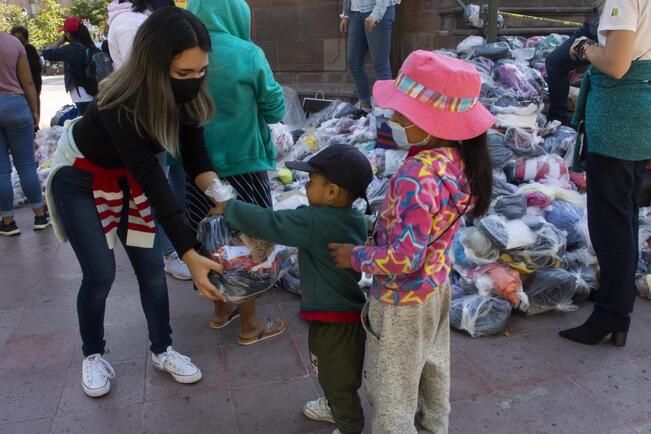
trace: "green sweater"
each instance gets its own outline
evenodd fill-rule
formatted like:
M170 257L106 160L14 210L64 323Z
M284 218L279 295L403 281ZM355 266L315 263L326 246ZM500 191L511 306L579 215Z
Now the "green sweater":
M367 298L358 284L361 274L351 270L337 269L327 246L331 243L348 243L356 245L363 245L367 237L367 220L359 211L348 208L318 207L304 206L294 210L275 211L232 199L228 204L225 213L225 220L229 227L255 237L288 246L298 247L299 253L300 279L302 299L301 310L321 312L345 312L360 311Z
M618 80L611 78L592 66L582 81L581 91L572 123L577 126L581 120L585 120L585 136L588 152L619 159L633 161L651 159L651 61L635 61L624 77ZM577 146L573 167L577 168L579 146Z
M211 37L212 49L207 77L208 86L216 106L215 116L205 125L206 146L212 163L220 177L224 177L256 172L274 170L276 153L267 124L281 122L285 112L285 102L282 88L276 81L263 51L251 41L250 23L251 19L250 10L245 0L190 0L187 8L205 24Z

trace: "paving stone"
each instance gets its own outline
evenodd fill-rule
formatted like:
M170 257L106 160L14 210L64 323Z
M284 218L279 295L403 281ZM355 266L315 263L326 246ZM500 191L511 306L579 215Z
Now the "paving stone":
M592 395L597 403L618 415L618 419L622 421L634 421L638 419L651 420L651 358L646 358L636 362L627 362L598 370L588 373L571 376L582 388Z
M233 405L228 391L222 390L200 395L196 394L182 398L158 401L145 404L145 418L146 432L154 434L179 434L183 433L194 434L231 434L237 432Z
M0 348L2 348L7 340L8 340L14 329L22 316L23 312L23 308L18 308L14 309L0 310Z
M90 398L84 394L81 384L82 363L76 363L68 370L67 377L58 407L58 415L67 414L78 414L93 413L99 410L144 402L145 358L141 359L123 362L111 363L116 373L116 378L111 381L111 391L105 396L98 398Z
M453 402L485 395L490 394L492 391L489 384L475 368L470 364L462 353L457 348L451 348L451 382L450 401Z
M76 297L72 296L67 297L63 296L49 297L31 301L23 310L23 314L13 331L12 335L17 337L30 336L40 334L49 334L57 332L64 332L75 333L78 329L78 323L76 311Z
M302 334L307 333L309 326L309 322L300 317L300 303L293 302L279 304L285 320L286 320L290 329L292 333L298 334Z
M204 317L200 315L182 317L171 319L171 325L173 332L172 336L174 343L174 348L181 352L196 351L209 351L218 348L221 344L224 336L218 331L210 329L209 325L210 317Z
M234 388L258 384L274 382L307 376L308 372L290 334L286 332L280 336L249 346L242 346L235 344L228 344L224 346L225 370L228 377L230 386Z
M463 354L472 365L489 383L494 390L504 390L514 386L530 384L536 381L541 381L561 376L560 369L555 368L539 353L539 349L533 346L524 337L515 337L513 338L504 338L484 343L477 341L475 346L470 347L466 345L460 348Z
M20 374L42 369L60 367L67 368L70 364L77 340L77 336L72 333L62 332L60 333L54 333L30 336L12 337L6 342L5 349L5 353L0 363L0 372Z
M55 415L63 386L66 379L66 368L60 367L53 367L48 369L32 370L18 375L4 372L0 377L0 424L47 417Z
M93 434L108 434L123 433L136 434L144 432L144 404L140 403L122 407L103 409L97 409L91 412L80 414L61 414L56 416L51 429L51 434L75 434L83 432L88 432L89 428Z
M43 434L49 432L53 418L51 417L24 421L0 425L0 434Z
M309 432L328 428L332 431L332 425L311 421L303 416L302 409L305 402L315 398L315 393L310 378L300 378L293 380L269 384L260 385L233 390L232 394L239 431L246 434L259 433L290 434L302 432Z
M618 426L615 414L595 404L594 399L566 378L564 377L549 382L533 383L504 392L493 394L476 399L454 402L450 419L450 433L484 433L517 434L533 432L538 433L561 433L584 434L605 433Z
M211 350L199 352L193 351L183 354L190 357L195 364L202 370L202 378L199 382L192 384L180 384L173 379L169 373L160 371L154 367L149 358L146 363L145 396L145 401L150 402L168 399L181 398L211 392L220 391L227 388L228 382L221 349L217 348Z

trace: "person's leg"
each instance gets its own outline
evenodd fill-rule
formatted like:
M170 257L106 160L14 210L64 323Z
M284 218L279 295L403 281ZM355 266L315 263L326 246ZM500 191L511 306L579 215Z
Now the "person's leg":
M172 343L171 335L172 331L169 319L169 302L165 274L163 270L163 258L161 254L160 239L156 235L153 248L145 248L126 246L128 214L127 208L122 217L118 231L118 235L126 251L137 278L141 302L148 326L151 353L158 354L164 352Z
M363 14L356 12L352 12L351 15L348 30L348 42L347 59L348 67L352 75L359 101L363 104L370 103L370 99L371 95L370 90L368 76L365 70L365 59L368 53L368 44L366 37L365 25L364 20L368 14Z
M600 266L600 285L596 294L594 311L589 321L606 330L624 332L628 330L635 297L634 279L637 263L636 235L633 222L637 217L636 197L635 192L642 173L636 173L643 165L636 162L621 160L589 153L587 158L588 168L587 186L588 202L588 225L591 238Z
M326 323L311 321L309 328L308 344L313 367L328 403L337 428L344 434L356 434L361 433L364 427L364 416L358 391L362 383L362 372L364 360L365 333L361 324L348 324Z
M549 121L558 120L565 124L569 121L568 116L568 101L570 84L569 75L571 71L582 66L586 66L589 63L578 60L573 60L569 54L569 50L576 39L583 36L588 36L589 30L584 26L576 32L567 40L548 55L545 61L547 75L546 80L548 84L549 92L549 111L547 117Z
M7 149L11 151L13 162L19 175L21 186L35 214L41 217L44 213L41 183L37 175L34 148L34 126L32 116L24 97L10 96L3 98L2 124L4 132L4 142L7 146L2 146L5 150L0 150L0 157L3 161L0 165L0 177L3 181L3 197L6 195L6 183L10 176L11 171L6 154ZM13 190L8 199L2 206L3 217L13 214ZM11 208L4 209L11 202Z
M3 121L4 115L0 120L0 211L3 219L9 220L6 223L13 222L13 206L14 202L13 189L11 181L11 174L12 170L9 155L9 150L6 135L6 128ZM1 116L5 114L0 112Z
M64 167L56 173L51 183L53 199L63 228L80 264L83 276L77 299L77 309L84 356L104 353L104 317L106 300L115 276L115 261L113 251L109 249L97 211L92 191L92 175L71 167Z
M388 7L384 16L381 21L376 24L375 28L371 31L365 30L366 37L373 61L377 80L391 80L393 77L390 62L391 39L392 27L395 17L395 6Z
M372 297L368 306L367 339L366 358L364 366L364 375L368 399L376 412L371 426L373 434L416 434L414 421L418 406L419 384L424 363L418 350L423 344L423 336L426 331L421 322L422 305L406 306L396 306L384 304Z
M433 332L423 348L423 355L425 362L421 375L419 390L419 402L415 422L419 433L448 433L448 419L450 411L449 395L450 391L450 335L449 316L451 292L449 282L446 282L430 299L426 304L422 324L429 324Z

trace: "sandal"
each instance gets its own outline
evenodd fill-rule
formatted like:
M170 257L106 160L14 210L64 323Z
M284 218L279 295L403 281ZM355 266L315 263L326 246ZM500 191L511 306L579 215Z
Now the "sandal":
M256 336L251 338L244 338L240 336L238 338L238 343L241 345L246 346L254 344L277 336L281 334L287 330L287 323L283 320L275 320L267 319L267 323L260 333Z
M223 328L230 324L232 321L240 317L240 315L239 308L235 308L231 313L226 320L227 321L219 322L212 320L209 325L211 329L218 330Z

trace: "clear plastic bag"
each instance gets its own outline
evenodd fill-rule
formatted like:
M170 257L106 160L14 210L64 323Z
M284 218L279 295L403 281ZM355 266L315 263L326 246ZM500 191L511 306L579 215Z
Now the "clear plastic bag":
M526 96L536 96L540 94L539 84L530 79L535 77L534 72L538 73L523 65L517 65L512 62L507 62L499 61L495 69L495 80L503 83L512 89Z
M636 279L636 287L639 295L644 298L651 299L651 273L646 275L640 276Z
M532 315L553 310L564 312L573 311L577 308L572 302L576 289L576 279L572 274L561 268L554 269L541 269L530 275L524 282L524 286L525 292L528 296L530 304L527 315Z
M498 197L502 195L506 195L514 193L519 189L516 186L507 182L506 177L502 171L497 172L494 169L493 174L492 189L492 193L493 197Z
M206 195L215 201L215 203L221 203L237 197L236 192L230 184L220 181L219 178L215 178L212 184L208 188L205 192Z
M283 276L282 262L291 252L282 246L275 246L270 243L253 239L243 234L231 231L224 221L223 216L214 216L206 218L200 222L197 236L202 246L202 253L222 265L223 269L222 273L210 272L209 279L226 298L229 302L238 303L259 295L274 286Z
M513 194L498 198L493 207L495 213L512 220L521 218L527 213L527 201L525 196L521 194Z
M544 150L549 153L554 153L564 157L571 147L573 151L573 146L576 141L577 135L576 131L570 127L560 126L553 133L553 134L547 137L543 145Z
M452 248L455 265L465 268L493 263L499 258L499 251L491 240L481 231L475 227L468 227L458 230L453 240Z
M519 248L523 248L529 246L535 242L536 238L534 234L526 224L520 220L508 220L502 216L493 214L484 217L477 223L477 227L494 242L502 250L511 250Z
M505 172L510 182L520 183L529 181L554 180L558 180L566 176L569 178L569 173L568 168L564 160L558 155L550 154L524 160L524 158L513 163L509 163L505 168Z
M487 134L487 141L493 169L501 169L509 162L513 160L515 156L511 150L506 147L505 142L506 140L504 135L497 131L493 130L489 130Z
M552 268L561 266L562 262L561 258L565 252L566 244L565 234L554 226L546 223L542 223L537 225L533 230L535 237L535 242L524 248L505 251L500 255L500 261L524 274L532 273L539 269L546 268Z
M452 326L456 329L466 331L471 337L488 336L498 334L504 331L512 309L511 305L508 301L498 297L484 297L480 295L470 295L458 298L452 301L450 312L450 321Z
M505 59L511 57L511 50L507 42L497 42L488 44L474 48L472 53L472 57L485 57L495 61L496 60Z
M510 302L513 309L524 311L528 309L529 303L528 296L524 293L520 276L516 270L500 264L489 264L478 269L474 278L474 283L478 290L480 295L485 296L496 295Z
M508 128L505 134L505 145L516 154L522 156L541 156L545 153L541 145L543 141L539 136L532 131L530 131L520 128Z
M562 200L556 200L551 203L550 209L546 212L545 217L548 222L567 233L567 243L569 247L576 248L585 247L587 244L585 227L587 224L587 211L584 206L570 203Z
M469 36L457 45L457 52L461 54L467 54L472 52L474 48L486 44L486 40L480 36Z
M285 99L285 115L283 119L283 123L288 126L290 130L294 130L301 129L304 125L306 121L306 117L301 104L300 100L296 91L289 87L284 86L282 87Z
M281 159L290 153L294 145L294 141L291 132L285 125L279 123L277 124L270 124L269 126L271 137L276 149L276 158Z

